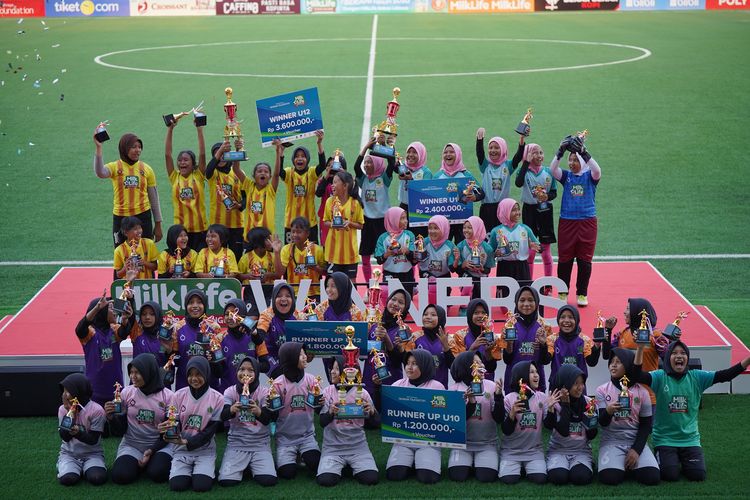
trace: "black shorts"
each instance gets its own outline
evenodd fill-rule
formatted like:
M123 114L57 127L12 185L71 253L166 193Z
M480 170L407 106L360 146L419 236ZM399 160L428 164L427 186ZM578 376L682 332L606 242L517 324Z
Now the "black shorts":
M688 447L679 447L657 446L654 451L660 468L662 479L673 481L679 477L680 471L690 480L694 480L701 481L705 479L706 469L702 447L698 446Z
M141 221L142 233L142 238L154 239L152 220L152 213L150 209L146 211L133 216L136 217ZM113 240L115 248L124 242L124 236L120 231L122 221L126 216L113 215Z
M484 203L480 205L479 216L485 224L485 228L488 235L496 226L501 225L497 216L497 210L499 203Z
M554 212L552 203L548 203L548 209L544 210L539 210L538 205L534 204L528 204L524 203L522 209L522 222L529 227L542 244L556 243L556 239L554 231Z
M514 279L519 282L526 282L530 281L530 276L529 265L527 261L523 260L507 261L503 260L498 262L496 276L501 277L506 276Z
M365 217L363 228L361 231L361 239L359 249L359 255L368 255L370 256L374 254L377 241L382 234L386 232L384 224L384 218L375 218L373 219Z
M352 281L356 280L359 264L355 263L356 264L330 264L328 270L329 275L334 272L342 272L346 274Z

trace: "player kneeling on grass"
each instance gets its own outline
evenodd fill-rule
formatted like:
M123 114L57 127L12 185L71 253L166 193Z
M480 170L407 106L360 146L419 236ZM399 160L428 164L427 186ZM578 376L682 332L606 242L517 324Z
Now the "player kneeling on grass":
M727 369L716 371L693 370L689 368L689 347L679 340L670 344L663 358L663 368L645 373L636 373L642 362L644 345L640 345L635 356L636 376L640 382L650 385L656 395L656 418L653 435L653 441L661 472L661 478L666 481L676 481L679 477L681 469L685 477L692 481L703 481L706 477L706 470L698 426L698 412L702 393L714 384L728 382L742 373L750 364L749 357Z
M69 486L77 483L82 476L90 483L97 486L106 482L107 476L101 437L105 421L105 414L103 408L91 399L93 392L90 382L83 374L75 373L64 378L60 384L62 392L62 404L57 411L60 424L59 434L63 441L57 461L58 479L61 485Z

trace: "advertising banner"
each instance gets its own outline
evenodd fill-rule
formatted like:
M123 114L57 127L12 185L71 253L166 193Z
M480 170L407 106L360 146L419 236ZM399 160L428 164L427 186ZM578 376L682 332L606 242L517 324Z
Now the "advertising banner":
M46 4L46 17L80 17L121 16L130 16L130 0L48 0Z
M368 330L366 322L311 321L299 320L301 321L286 321L285 326L285 342L299 342L305 344L307 352L322 356L341 355L343 349L348 343L347 339L343 332L344 327L353 326L355 330L353 344L360 349L360 356L364 358L368 354L367 334Z
M44 0L2 0L0 3L0 17L43 17L45 14L45 9Z
M216 15L269 15L276 14L281 15L300 14L300 0L221 0L216 2Z
M256 101L257 113L262 143L262 147L272 146L272 141L277 138L283 141L290 141L313 136L316 130L323 129L323 123L317 87L311 88L262 99Z
M534 0L447 0L448 12L453 13L488 13L511 12L534 12Z
M705 0L620 0L620 10L630 11L635 10L701 10L705 8ZM741 0L727 0L730 1L743 1Z
M473 215L473 208L471 203L462 203L460 199L469 179L465 178L455 178L451 179L436 179L416 181L409 181L408 186L409 224L416 226L427 226L430 218L435 215L443 215L452 223L463 222Z
M466 406L462 393L458 391L436 390L406 387L382 386L381 434L383 442L394 443L417 446L466 449Z
M336 8L337 0L302 0L302 7L301 12L307 14L331 14L336 12Z
M578 0L535 0L535 11L551 11L549 12L559 11L588 10L617 10L619 7L620 0L602 0L598 1Z
M368 13L391 12L412 12L414 9L414 0L337 0L337 6L336 11L339 13Z
M705 0L705 8L711 10L715 10L719 9L722 10L727 9L731 10L750 9L750 0Z
M211 16L215 15L215 0L130 0L130 15L135 17L146 16Z

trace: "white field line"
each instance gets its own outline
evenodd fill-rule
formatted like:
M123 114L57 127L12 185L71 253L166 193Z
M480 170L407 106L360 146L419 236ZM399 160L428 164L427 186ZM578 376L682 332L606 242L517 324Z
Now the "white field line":
M367 75L364 104L363 121L361 139L360 144L366 144L371 134L370 129L371 124L373 87L376 53L377 35L378 19L378 15L373 15Z

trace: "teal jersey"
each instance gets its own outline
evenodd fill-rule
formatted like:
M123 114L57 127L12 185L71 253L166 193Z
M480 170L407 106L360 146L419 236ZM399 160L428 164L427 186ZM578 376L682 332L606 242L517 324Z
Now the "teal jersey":
M391 206L389 195L389 189L392 179L385 172L371 181L366 175L362 176L357 179L361 189L361 198L363 202L364 216L371 219L375 219L384 218L386 210Z
M502 164L498 166L491 164L486 158L484 162L480 167L482 175L482 188L485 192L485 197L482 201L483 204L488 203L498 203L509 196L511 181L511 176L514 170L511 160L507 160Z
M493 249L486 241L482 241L477 248L480 258L481 273L477 273L466 271L469 275L475 277L482 277L488 275L495 262ZM460 253L459 264L459 269L465 261L470 260L473 252L468 242L465 240L458 243L458 248Z
M404 273L409 271L414 267L405 255L398 253L398 254L389 256L383 263L383 270L395 273ZM381 257L385 254L386 247L390 247L393 237L387 232L380 235L377 241L374 254L375 257ZM413 253L415 237L413 233L408 230L404 230L397 240L401 248L407 247Z
M669 377L664 370L656 370L650 372L652 379L651 387L656 396L656 405L655 418L652 437L654 446L687 447L700 446L700 435L698 427L698 414L702 393L713 384L715 371L689 370L682 378Z

